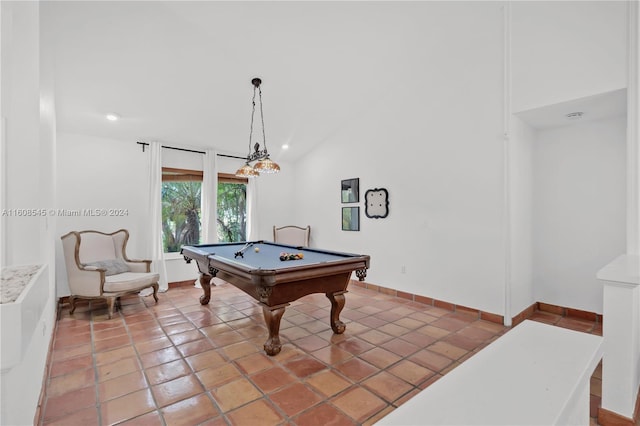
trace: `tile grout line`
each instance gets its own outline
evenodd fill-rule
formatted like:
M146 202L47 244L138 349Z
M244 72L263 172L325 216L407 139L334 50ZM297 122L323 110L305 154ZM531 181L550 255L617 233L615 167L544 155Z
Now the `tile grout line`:
M97 362L97 353L95 345L94 322L94 318L91 314L90 321L91 346L92 352L92 361L94 372L94 381L95 379L94 388L97 414L98 424L101 425L103 424L102 417L102 413L99 388L100 383ZM93 302L89 301L89 307L92 308L92 303Z

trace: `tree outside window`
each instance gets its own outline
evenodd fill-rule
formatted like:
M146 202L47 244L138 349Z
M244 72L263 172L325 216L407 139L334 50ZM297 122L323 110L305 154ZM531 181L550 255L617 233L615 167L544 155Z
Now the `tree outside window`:
M231 242L246 241L246 223L247 219L246 204L246 182L238 182L238 178L231 179L219 176L218 183L217 208L217 234L219 242Z
M193 245L207 242L201 241L201 206L202 172L198 171L167 168L163 168L162 203L162 216L163 244L165 252L179 252L183 245ZM234 242L246 240L246 179L237 178L233 175L219 174L218 178L217 221L217 234L220 242Z

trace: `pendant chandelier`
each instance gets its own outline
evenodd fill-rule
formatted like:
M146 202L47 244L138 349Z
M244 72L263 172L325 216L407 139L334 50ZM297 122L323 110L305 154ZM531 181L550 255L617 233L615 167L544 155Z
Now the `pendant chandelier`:
M254 78L251 82L254 86L252 102L252 108L250 129L249 142L249 151L247 156L245 165L236 171L236 176L241 177L256 177L262 173L271 174L280 172L280 166L271 160L267 149L265 133L262 100L262 95L260 86L262 82L260 78ZM258 92L260 108L260 114L262 129L262 137L263 149L261 149L260 143L256 142L253 146L253 153L252 151L253 129L256 101L256 91ZM253 161L257 161L255 165L251 166Z

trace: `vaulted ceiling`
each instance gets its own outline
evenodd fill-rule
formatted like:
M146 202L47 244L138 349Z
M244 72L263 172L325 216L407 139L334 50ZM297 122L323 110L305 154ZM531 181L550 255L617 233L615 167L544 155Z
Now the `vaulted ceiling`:
M429 39L418 18L425 2L246 2L56 1L40 3L41 30L47 41L43 46L54 60L57 131L136 141L156 140L180 146L215 147L226 153L247 154L253 77L261 77L267 142L273 157L279 160L293 161L330 137L349 121L365 113L384 91L388 93L399 85L406 87L419 82L411 63L420 59L421 44ZM118 113L122 118L116 122L105 121L105 114ZM284 142L291 146L285 153L280 147Z

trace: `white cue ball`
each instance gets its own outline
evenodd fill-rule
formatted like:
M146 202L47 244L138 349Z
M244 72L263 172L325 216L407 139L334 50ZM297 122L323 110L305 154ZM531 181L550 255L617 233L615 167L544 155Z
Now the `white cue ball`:
M260 250L259 247L255 247L254 250L257 254Z

